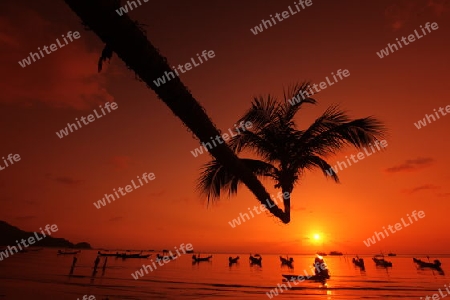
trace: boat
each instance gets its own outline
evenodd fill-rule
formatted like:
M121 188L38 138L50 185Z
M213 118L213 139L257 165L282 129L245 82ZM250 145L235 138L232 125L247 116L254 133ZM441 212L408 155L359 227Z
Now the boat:
M386 255L392 257L396 256L396 254L391 252Z
M289 267L289 268L293 268L293 264L294 260L291 256L291 258L283 258L282 256L278 257L280 258L281 264L282 266L285 265Z
M372 258L376 265L376 266L388 268L386 267L392 267L392 262L388 261L387 262L384 258L384 255L376 255Z
M100 256L105 257L103 256L109 257L113 256L114 257L119 257L122 255L117 252L115 253L102 253L99 251L96 253Z
M64 251L58 250L57 255L70 255L77 254L81 252L81 250L71 251Z
M257 265L261 266L262 262L262 258L259 254L255 254L255 256L252 256L250 253L249 260L251 265Z
M441 262L438 260L437 259L432 262L426 262L419 259L413 258L413 262L417 264L419 268L430 268L438 270L441 270Z
M141 253L133 254L128 254L124 253L120 254L115 254L115 256L123 259L132 258L147 258L151 256L151 254L149 254L143 255L142 252Z
M353 258L352 261L354 265L362 269L363 271L365 268L364 261L363 259L358 257L357 255L356 258Z
M307 275L309 276L303 275L292 275L282 274L282 275L286 280L291 281L299 281L310 280L319 282L323 282L330 278L330 275L327 273L322 275L320 273L316 275Z
M144 255L138 254L119 254L117 257L124 259L131 258L147 258L151 256L151 254Z
M159 254L156 255L157 261L166 260L172 260L177 258L175 257L164 255L162 256Z
M239 259L239 256L238 256L234 258L230 256L229 259L229 266L233 266L232 265L237 263Z
M328 254L331 256L341 256L344 254L342 252L336 251L332 251Z
M35 248L31 247L27 249L29 250L27 251L32 252L38 252L44 249L42 247L40 248Z
M194 252L194 250L186 250L186 254L193 254Z
M324 282L328 279L330 278L329 270L326 266L326 264L321 256L317 256L315 259L313 266L315 267L315 274L313 275L294 275L290 274L288 275L282 274L283 277L289 281L296 281L311 280L315 281Z
M323 257L328 255L326 254L328 253L323 252L317 252L316 254Z
M193 257L192 255L193 263L205 262L209 262L212 257L212 255L205 257L198 257L200 256L193 255Z

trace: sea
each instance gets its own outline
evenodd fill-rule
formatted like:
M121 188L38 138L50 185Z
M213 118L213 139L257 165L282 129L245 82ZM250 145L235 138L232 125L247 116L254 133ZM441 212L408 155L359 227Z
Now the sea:
M430 297L437 293L441 300L447 293L445 288L450 285L450 279L446 273L450 274L450 256L430 257L430 260L439 259L442 263L443 274L433 270L419 270L412 260L412 256L428 260L425 256L416 255L385 257L394 264L391 268L377 268L369 256L359 256L365 260L365 272L352 264L352 256L331 256L323 257L330 271L331 277L326 283L306 281L288 284L283 281L282 274L303 275L305 271L310 274L315 255L292 255L294 262L293 270L281 265L279 255L262 254L262 266L250 266L249 261L249 254L213 254L211 261L192 264L191 255L185 254L175 260L169 262L136 280L130 275L141 268L143 264L149 264L156 253L147 259L125 259L109 257L103 271L105 257L101 257L97 273L93 274L93 267L97 254L97 250L84 250L77 255L78 260L72 275L69 274L74 255L57 255L56 250L46 248L41 251L15 254L0 262L0 299L22 300L61 299L73 300L80 299L98 300L131 299L271 299L268 294L274 299L415 299ZM228 261L229 256L240 257L239 263L230 267ZM278 295L269 292L277 288Z

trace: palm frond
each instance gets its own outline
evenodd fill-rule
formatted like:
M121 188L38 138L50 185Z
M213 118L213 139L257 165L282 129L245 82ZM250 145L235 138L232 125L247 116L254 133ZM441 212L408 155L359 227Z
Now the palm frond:
M271 96L272 95L267 95L266 98L262 96L254 97L251 108L245 113L243 117L238 120L239 124L241 121L248 122L252 122L254 128L263 128L269 124L273 123L273 120L277 118L277 114L280 109L280 105L276 98Z
M337 174L330 164L328 164L324 159L320 157L315 155L310 155L312 156L303 156L301 157L299 162L297 162L299 169L297 170L307 169L311 170L311 171L316 168L319 168L327 178L331 178L337 183L339 183L339 178Z
M332 106L306 130L298 141L297 147L299 147L304 151L324 156L335 153L346 145L350 145L360 149L368 145L378 139L382 138L386 129L381 122L373 117L369 117L352 120L345 112L340 110L337 106Z
M235 153L239 153L245 150L249 150L255 153L262 158L269 161L273 161L273 157L276 157L276 153L278 146L268 139L265 135L260 133L259 135L251 131L246 131L234 137L228 142L230 147Z
M283 90L283 94L284 102L282 106L283 118L283 122L290 122L305 103L312 104L317 104L316 100L310 97L307 91L310 85L310 82L304 82L302 83L296 83Z
M208 202L211 200L215 200L220 198L222 192L227 192L228 196L235 195L237 192L238 187L241 182L239 177L230 172L227 168L222 165L216 160L212 160L212 161L204 165L203 170L198 180L197 188L200 193L205 194L208 198ZM276 180L276 177L278 170L272 165L263 161L251 159L240 159L256 176L263 177L268 177Z
M98 71L99 73L102 71L103 63L104 62L107 60L111 60L113 53L113 51L111 47L107 44L106 44L99 59L98 64Z

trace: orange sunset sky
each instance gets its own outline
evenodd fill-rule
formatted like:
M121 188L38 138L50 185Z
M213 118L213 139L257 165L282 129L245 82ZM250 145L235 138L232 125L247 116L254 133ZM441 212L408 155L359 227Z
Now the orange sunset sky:
M376 116L388 126L387 148L338 173L342 183L337 184L325 178L320 171L307 172L292 194L293 213L290 224L286 226L265 212L234 229L227 223L260 202L243 185L237 196L207 206L206 199L196 191L196 180L203 164L210 160L209 153L194 158L190 151L199 146L198 141L144 83L139 82L116 55L101 73L97 74L97 61L104 45L92 31L86 31L77 16L61 1L43 4L30 1L7 0L0 3L1 98L0 157L18 153L22 160L0 171L0 219L28 231L34 231L46 224L58 224L57 235L73 242L87 241L95 247L161 249L191 243L198 251L278 253L306 253L335 250L359 254L392 251L399 253L447 253L450 245L449 230L450 163L448 134L450 116L445 116L419 130L413 124L436 109L450 105L449 65L450 5L445 0L363 1L313 1L313 5L255 36L249 30L271 15L286 10L294 1L150 1L130 12L129 16L144 24L149 39L173 65L184 64L203 50L213 50L216 57L180 76L221 131L227 131L249 107L253 96L270 93L282 97L282 88L296 81L319 83L339 69L348 69L351 75L315 96L319 105L303 107L296 120L304 129L331 104L338 104L354 117ZM118 109L60 140L54 133L108 101L117 101ZM156 179L101 209L96 209L92 204L115 188L122 187L145 172L154 172ZM368 248L362 242L384 226L393 225L415 210L424 210L426 217ZM24 68L17 63L43 45L48 45L69 31L80 31L80 38ZM427 22L438 22L438 29L382 59L375 54L397 38L411 34ZM359 150L348 148L328 160L332 165ZM274 192L272 182L263 182L270 192ZM317 241L312 238L315 233L322 237Z

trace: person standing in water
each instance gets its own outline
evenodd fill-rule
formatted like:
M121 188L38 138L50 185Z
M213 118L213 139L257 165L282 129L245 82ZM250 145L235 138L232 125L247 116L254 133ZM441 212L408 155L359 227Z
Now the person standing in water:
M105 257L104 263L102 269L102 275L104 275L105 271L108 258L109 257Z
M100 261L100 256L97 256L96 260L94 262L94 266L93 275L94 275L96 274L98 265Z
M72 267L71 265L70 275L72 275L74 270L75 265L77 262L77 258L75 255L73 258Z

